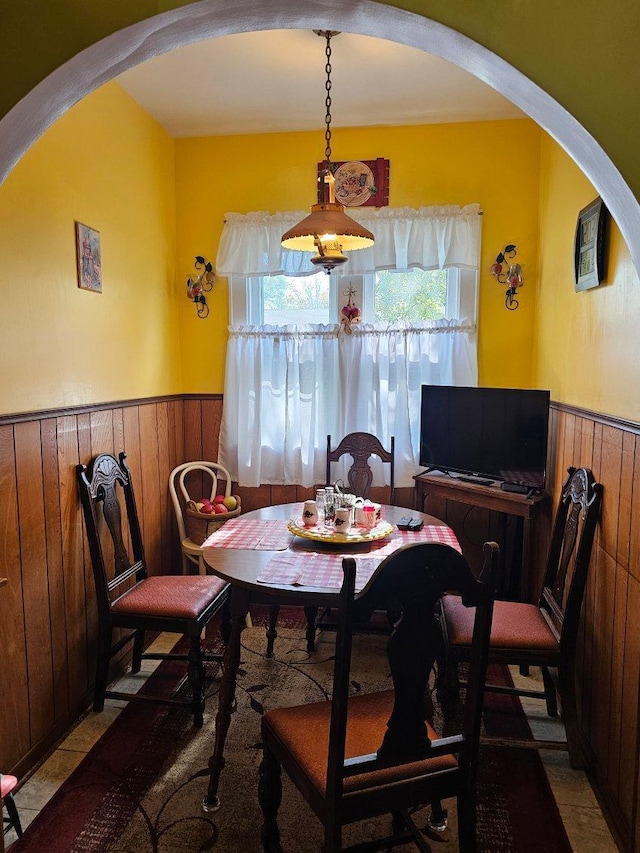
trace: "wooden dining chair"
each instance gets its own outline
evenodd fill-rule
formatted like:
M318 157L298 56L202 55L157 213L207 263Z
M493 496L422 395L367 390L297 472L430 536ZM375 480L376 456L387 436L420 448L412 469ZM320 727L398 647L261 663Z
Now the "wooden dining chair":
M486 690L545 699L549 716L558 714L556 692L559 696L571 767L578 768L584 766L576 705L575 667L579 620L602 495L602 486L594 480L592 472L585 468L568 468L568 477L563 486L552 530L542 591L537 604L496 600L489 656L492 663L513 664L522 667L539 666L542 672L544 691L487 685ZM442 624L445 649L444 670L439 680L443 708L451 715L454 710L459 690L458 663L470 659L472 615L455 596L446 595L441 600ZM559 745L545 741L509 741L509 745L541 748Z
M385 849L411 837L421 851L430 850L410 815L410 808L431 803L437 822L443 821L441 801L456 796L460 851L475 851L475 797L481 715L493 600L499 553L496 543L485 544L485 561L481 580L476 580L462 554L447 545L425 543L406 546L391 554L378 568L363 591L354 595L356 565L354 558L343 558L344 579L340 595L332 701L271 710L263 718L262 730L264 751L260 772L259 799L263 814L262 845L268 853L281 850L277 814L282 794L280 774L283 768L324 826L324 853L342 850L342 826L378 815L392 815L392 835L373 843L345 849ZM475 606L473 648L463 721L458 731L441 738L427 718L426 692L432 666L437 656L440 631L434 608L443 592L453 589L460 593L466 606ZM402 613L386 649L395 690L350 696L350 663L353 627L360 607L367 608L393 601Z
M152 701L191 706L195 726L202 726L204 702L203 694L206 659L221 659L221 655L204 655L201 645L201 634L210 620L228 604L230 586L217 577L196 575L149 575L145 557L132 481L124 453L120 453L119 460L110 454L99 454L87 465L77 465L77 479L88 540L98 604L98 646L93 709L103 711L105 698ZM139 673L142 659L173 659L188 660L188 679L191 690L191 699L160 698L144 693L125 693L107 689L110 659L130 642L133 642L131 670ZM144 653L145 630L156 633L165 631L183 634L189 638L189 654ZM126 633L113 643L115 629L125 629ZM126 523L123 531L123 514Z
M352 432L344 437L334 450L331 446L332 442L331 435L327 435L326 483L332 483L331 470L331 463L337 462L343 456L349 453L354 461L346 474L350 492L359 497L368 498L373 480L373 473L368 462L372 454L376 456L384 463L390 463L390 473L389 503L393 505L395 498L394 478L395 474L395 441L393 435L390 439L390 450L386 450L375 435L365 432Z

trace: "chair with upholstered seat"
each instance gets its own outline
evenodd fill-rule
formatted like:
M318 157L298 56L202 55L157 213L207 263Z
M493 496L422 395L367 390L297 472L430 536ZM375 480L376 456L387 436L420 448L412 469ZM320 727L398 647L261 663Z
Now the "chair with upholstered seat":
M6 774L0 774L0 782L1 796L7 811L8 818L3 817L4 831L5 835L12 827L19 839L23 833L21 823L13 795L13 792L17 786L18 780L15 776Z
M88 466L77 465L77 478L91 557L98 605L98 646L93 708L101 712L106 697L158 701L171 704L186 704L191 707L196 727L202 725L204 704L203 695L205 658L220 659L221 655L205 656L201 646L201 633L211 619L228 603L230 586L219 578L199 575L149 575L146 563L131 476L125 461L126 453L120 453L119 460L110 454L97 455ZM191 691L191 699L160 698L141 692L132 694L107 690L110 659L132 641L132 673L140 672L142 659L188 659L188 678ZM169 654L143 653L145 631L181 633L189 638L189 654ZM116 629L125 629L125 633L114 643L113 636ZM126 524L123 533L123 514Z
M403 547L385 559L363 591L355 595L355 559L343 558L344 579L339 601L332 701L275 709L264 715L262 727L264 754L260 770L259 798L264 818L262 837L264 851L281 851L277 815L282 793L280 773L284 769L324 826L324 853L342 850L342 825L380 815L391 814L394 841L388 836L365 849L383 849L411 837L423 852L430 849L421 837L408 810L431 803L437 822L443 819L440 800L457 797L460 850L475 851L475 793L482 704L494 590L499 551L495 543L485 544L485 563L481 579L476 581L465 559L457 550L441 544L424 543ZM439 650L440 630L434 609L441 594L451 589L459 591L466 605L475 606L474 641L463 721L459 730L442 737L435 732L428 718L426 694L430 672ZM394 690L349 696L353 624L361 607L366 610L392 601L402 614L387 645Z
M553 527L542 590L537 604L496 600L490 648L490 662L518 665L523 668L538 666L542 670L544 691L486 685L487 690L517 694L546 700L548 715L554 716L558 714L556 692L559 697L566 734L566 745L572 767L581 768L583 764L576 700L575 665L579 620L596 527L600 510L602 486L595 482L591 471L585 468L570 468L568 477L563 487ZM469 658L472 617L455 596L444 596L441 602L445 650L444 671L440 678L443 707L452 714L458 692L458 663ZM545 741L524 741L514 745L544 747L550 744Z
M347 473L347 480L350 492L359 497L368 498L373 480L373 474L368 461L372 455L376 456L384 463L389 463L390 467L389 478L390 482L389 491L389 504L394 504L395 494L394 484L395 446L394 436L390 437L390 450L386 450L376 436L366 432L352 432L345 436L334 450L331 446L332 442L331 435L327 435L326 483L332 483L331 470L331 464L338 461L346 454L351 454L353 462Z

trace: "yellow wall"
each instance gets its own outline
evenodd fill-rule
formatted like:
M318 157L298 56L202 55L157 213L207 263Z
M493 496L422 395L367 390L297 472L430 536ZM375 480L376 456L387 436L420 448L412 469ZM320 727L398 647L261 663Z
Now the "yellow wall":
M585 126L611 157L635 193L640 198L640 115L635 107L639 81L637 38L640 27L640 4L635 0L611 0L605 5L599 0L564 0L560 2L516 2L508 0L475 3L458 0L383 0L383 2L443 23L496 53L549 93ZM40 81L76 54L114 32L168 10L192 4L185 0L85 0L81 3L46 0L3 0L0 18L0 115L4 114ZM361 14L374 19L377 3L363 2ZM239 11L244 11L242 4L234 1ZM293 11L297 0L291 0Z
M537 305L534 379L538 386L551 388L552 398L587 409L640 422L640 399L636 391L640 377L640 335L637 330L640 313L640 284L626 246L615 224L611 222L607 279L597 288L577 294L574 289L573 251L576 222L579 211L598 195L587 179L560 147L544 135L541 162L540 289Z
M177 334L175 286L175 220L173 140L115 84L109 84L75 106L34 145L0 188L0 308L2 319L2 358L0 362L0 414L181 392L180 352ZM101 233L103 294L97 294L77 288L74 220L85 223Z
M334 159L370 159L382 156L390 160L390 205L399 206L479 203L483 210L483 252L480 285L479 371L481 385L526 386L530 384L536 281L540 129L530 120L388 128L337 129L332 140ZM176 140L176 193L179 274L192 271L194 255L203 254L214 262L225 213L259 210L308 209L315 193L315 165L324 153L322 134L315 132ZM228 310L226 281L220 279L210 297L211 317L205 321L196 319L194 307L184 298L179 309L184 368L184 392L222 392ZM512 312L504 309L504 288L487 272L496 254L508 243L516 243L527 281L521 292L521 308Z

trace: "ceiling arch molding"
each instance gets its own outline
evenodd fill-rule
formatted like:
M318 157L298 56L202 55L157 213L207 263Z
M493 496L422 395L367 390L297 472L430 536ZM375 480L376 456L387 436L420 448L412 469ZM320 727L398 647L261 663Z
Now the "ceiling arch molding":
M370 0L308 0L303 4L289 0L233 0L202 0L158 15L114 33L82 51L51 73L0 120L0 182L4 180L21 157L48 127L84 96L128 69L159 54L204 39L257 30L288 29L335 29L379 38L381 33L389 39L443 58L471 73L497 90L530 116L565 149L590 180L606 203L628 244L636 269L640 271L640 204L613 162L586 129L560 104L533 82L498 56L462 34L428 18Z

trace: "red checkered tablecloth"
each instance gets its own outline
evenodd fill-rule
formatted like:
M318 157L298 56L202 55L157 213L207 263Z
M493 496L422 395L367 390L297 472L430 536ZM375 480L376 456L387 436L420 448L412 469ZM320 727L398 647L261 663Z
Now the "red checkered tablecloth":
M371 544L371 551L366 554L350 555L346 553L321 552L289 553L273 557L257 578L258 583L319 587L340 589L343 580L342 561L343 556L353 556L356 562L356 590L362 590L375 569L385 557L404 545L425 542L437 542L448 545L462 551L453 531L447 527L435 525L425 525L420 531L414 532L394 530L387 538Z
M242 549L282 551L288 548L293 538L287 528L288 521L284 520L260 519L245 519L240 516L236 518L227 520L223 526L209 536L202 544L202 548L208 547Z

